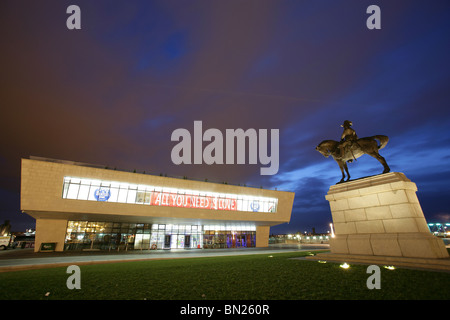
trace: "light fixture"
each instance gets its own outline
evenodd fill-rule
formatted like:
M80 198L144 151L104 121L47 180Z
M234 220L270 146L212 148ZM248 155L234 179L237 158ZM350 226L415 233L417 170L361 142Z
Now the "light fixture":
M350 268L350 264L349 266L346 262L340 265L341 268L346 269Z
M334 224L330 223L331 235L332 238L336 237L335 236L333 225Z
M389 270L395 270L395 267L393 266L385 266L383 267Z

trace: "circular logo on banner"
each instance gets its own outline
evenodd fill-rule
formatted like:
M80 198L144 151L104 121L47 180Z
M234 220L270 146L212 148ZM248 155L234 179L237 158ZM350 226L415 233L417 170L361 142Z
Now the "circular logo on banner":
M250 206L253 211L254 212L258 212L260 208L260 206L259 201L255 200L254 201L250 203Z
M100 188L95 190L94 195L97 201L106 201L110 198L111 194L111 193L110 189L109 189Z

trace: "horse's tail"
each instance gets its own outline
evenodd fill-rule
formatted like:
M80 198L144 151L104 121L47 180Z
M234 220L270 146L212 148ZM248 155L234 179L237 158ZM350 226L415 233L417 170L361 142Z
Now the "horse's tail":
M389 138L387 136L383 135L376 135L371 137L372 138L379 141L379 144L378 149L383 149L387 144L389 140Z

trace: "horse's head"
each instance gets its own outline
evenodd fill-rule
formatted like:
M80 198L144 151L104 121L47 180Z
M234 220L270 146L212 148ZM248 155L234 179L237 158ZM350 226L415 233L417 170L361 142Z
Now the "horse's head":
M328 140L324 140L326 141L322 141L315 149L319 152L325 157L327 158L331 155L332 151L331 150L335 148L334 144L332 147L331 143L335 141Z
M328 149L320 144L315 148L316 150L316 151L320 152L324 157L328 158L330 155L330 153Z

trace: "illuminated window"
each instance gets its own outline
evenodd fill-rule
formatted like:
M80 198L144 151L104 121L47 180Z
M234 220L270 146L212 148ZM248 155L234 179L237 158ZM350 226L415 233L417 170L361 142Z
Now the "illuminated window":
M261 212L270 213L277 212L277 207L278 199L274 198L232 194L227 194L207 192L195 190L190 190L131 184L122 182L108 181L103 181L83 178L65 177L64 176L62 198L67 199L88 200L92 201L125 203L186 208L207 209L233 211Z

